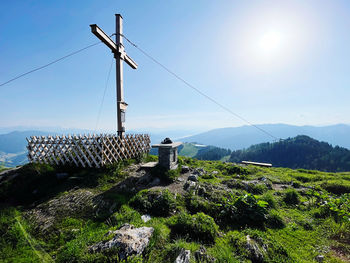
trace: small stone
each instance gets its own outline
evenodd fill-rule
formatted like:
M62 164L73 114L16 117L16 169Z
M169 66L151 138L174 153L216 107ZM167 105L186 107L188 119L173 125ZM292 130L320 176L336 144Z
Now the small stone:
M175 261L175 263L189 263L190 261L190 250L186 250L182 248L179 255L178 256Z
M194 174L190 174L192 175L188 176L188 180L190 181L197 182L198 180L198 176Z
M215 258L211 256L207 255L207 252L204 246L201 245L199 250L197 250L194 254L195 258L197 262L209 262L207 263L215 262Z
M219 174L219 172L217 171L213 171L212 174L215 175Z
M150 220L151 220L151 216L147 214L143 215L142 214L141 219L144 220L142 221L146 223L147 222Z
M177 178L176 180L179 182L183 182L185 180L182 178Z
M316 256L315 260L318 262L323 262L324 260L324 255L319 255L317 256Z
M190 168L187 166L182 166L181 169L181 173L186 173L190 171Z

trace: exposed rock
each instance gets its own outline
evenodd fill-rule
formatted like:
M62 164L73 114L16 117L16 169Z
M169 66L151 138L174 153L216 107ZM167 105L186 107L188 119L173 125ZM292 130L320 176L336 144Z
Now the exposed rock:
M30 221L33 222L36 231L44 233L51 233L51 230L55 222L69 215L73 215L83 217L87 215L97 215L100 213L108 213L111 209L111 205L114 206L110 202L103 200L103 196L94 194L90 191L80 189L78 190L72 190L65 194L59 196L47 202L43 203L28 211L24 213L25 217Z
M196 261L200 262L204 262L211 263L216 261L217 260L213 257L209 255L207 255L207 252L204 246L201 245L199 250L197 250L194 254Z
M141 218L143 221L144 222L149 222L147 221L151 220L151 216L147 214L143 215L142 214Z
M181 249L180 253L177 258L176 257L175 263L189 263L190 261L190 250Z
M113 231L109 231L108 235L114 234L114 236L111 240L107 241L102 241L90 247L90 252L99 252L107 250L113 248L119 248L118 253L119 259L122 260L130 256L134 255L138 255L142 253L147 246L152 235L154 230L152 227L144 227L136 228L132 225L128 224L124 224L119 230Z
M219 172L217 171L213 171L212 174L213 175L215 176L219 174Z
M184 185L184 190L189 191L195 188L196 186L196 182L191 181L187 181Z
M247 235L246 238L246 247L249 253L249 257L252 261L254 263L258 263L263 262L264 257L262 252L257 243L257 242L252 239L251 239L249 235Z
M188 176L188 180L195 182L199 181L198 180L198 176L194 174L192 174Z
M190 168L187 166L182 166L181 169L181 173L186 173L190 171Z
M193 170L193 174L195 174L199 176L201 176L205 174L207 172L202 168L197 168Z
M324 255L319 255L317 256L316 256L315 260L318 262L323 262L324 260Z

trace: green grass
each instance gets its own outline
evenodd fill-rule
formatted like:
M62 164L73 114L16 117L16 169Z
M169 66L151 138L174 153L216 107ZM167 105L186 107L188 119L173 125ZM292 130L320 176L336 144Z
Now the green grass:
M135 194L125 194L114 190L115 185L128 176L122 169L137 161L128 161L103 169L80 169L69 167L57 168L46 165L27 165L19 170L20 175L0 188L0 199L7 204L0 208L0 262L103 262L116 261L117 257L115 249L105 253L89 253L88 248L97 242L112 238L104 235L110 230L116 230L126 222L136 227L149 226L155 228L151 240L143 255L129 259L128 262L174 262L181 249L190 249L192 257L201 246L205 247L209 256L216 258L217 262L252 262L252 256L247 249L247 235L261 251L265 262L314 262L317 255L324 254L326 263L339 263L350 254L350 223L347 219L350 211L341 204L349 202L350 182L350 173L328 173L301 169L295 170L284 168L266 168L251 166L244 167L218 161L200 161L189 158L181 157L179 162L192 168L202 168L208 173L200 178L198 184L201 188L211 186L210 191L202 192L197 189L184 196L172 194L168 191L161 192L145 190ZM115 204L114 214L98 217L93 214L81 216L72 214L55 220L52 231L48 234L37 231L34 224L24 217L24 212L37 204L44 203L55 197L63 196L77 187L92 192ZM273 184L286 184L290 188L275 191L267 187L253 186L247 190L242 185L242 181L258 180L263 177ZM56 178L57 172L68 172L69 178L60 181ZM152 214L152 219L146 223L141 220L141 214ZM236 185L220 190L228 180L235 180ZM179 176L179 170L173 175L155 174L161 177ZM154 162L155 157L151 156L145 158ZM339 250L344 254L339 257Z
M184 143L183 146L184 147L180 150L179 155L189 157L193 157L198 153L198 149L194 144L188 143Z

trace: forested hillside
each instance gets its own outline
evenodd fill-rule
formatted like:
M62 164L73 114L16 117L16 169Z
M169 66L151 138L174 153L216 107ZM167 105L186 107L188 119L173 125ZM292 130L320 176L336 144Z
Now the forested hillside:
M350 171L350 150L337 146L334 147L326 142L320 142L307 136L301 135L296 137L273 143L263 143L255 145L243 150L239 150L232 152L230 159L233 162L239 162L243 160L251 161L272 163L275 166L279 167L300 168L333 172Z

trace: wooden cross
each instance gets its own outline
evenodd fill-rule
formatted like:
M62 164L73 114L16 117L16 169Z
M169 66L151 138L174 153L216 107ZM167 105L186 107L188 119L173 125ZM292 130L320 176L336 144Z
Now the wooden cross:
M127 108L128 104L124 101L123 78L123 64L122 60L124 60L128 65L134 69L137 69L137 65L126 53L124 49L123 42L123 30L122 25L123 19L120 14L116 14L116 40L115 42L106 34L95 24L90 25L92 33L110 48L116 60L116 76L117 110L117 128L118 136L123 136L125 131L124 123L125 121L125 112Z

